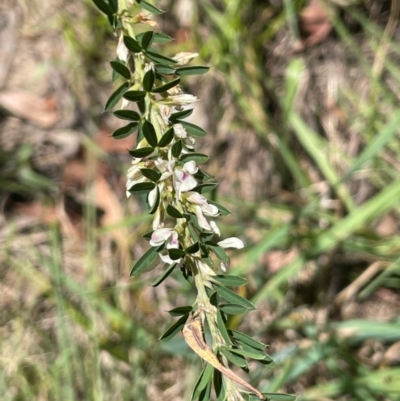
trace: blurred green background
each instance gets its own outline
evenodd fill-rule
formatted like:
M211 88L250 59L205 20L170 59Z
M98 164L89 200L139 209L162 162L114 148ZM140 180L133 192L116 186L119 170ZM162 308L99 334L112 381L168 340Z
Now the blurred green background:
M183 90L200 98L192 121L208 130L209 136L197 145L212 157L206 169L221 183L214 196L234 213L219 221L224 236L239 236L246 244L245 249L232 255L231 272L246 276L250 285L238 290L256 304L258 310L229 323L268 344L277 366L274 370L252 365L250 382L262 391L298 393L301 401L355 400L370 401L400 400L400 185L399 98L400 90L399 1L307 0L157 0L154 4L168 12L156 19L158 29L176 39L163 49L168 56L181 51L199 52L197 63L211 66L209 74L184 80ZM115 57L116 41L104 16L87 0L1 0L0 15L0 399L5 401L58 400L101 401L188 400L202 365L180 337L164 344L157 339L173 320L165 311L195 300L195 291L176 273L157 289L149 286L158 271L130 280L129 269L147 247L140 235L148 231L150 220L140 199L125 199L125 173L131 160L126 150L135 147L132 137L117 141L109 137L121 122L101 110L112 90L110 60Z

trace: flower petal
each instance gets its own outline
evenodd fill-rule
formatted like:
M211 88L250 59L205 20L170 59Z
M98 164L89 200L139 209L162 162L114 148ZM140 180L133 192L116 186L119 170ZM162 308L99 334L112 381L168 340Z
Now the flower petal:
M150 242L151 247L152 246L159 246L163 244L171 235L173 230L172 228L160 228L155 230L152 234Z
M223 248L233 248L240 249L244 247L244 246L243 242L239 239L235 237L231 237L219 242L217 244Z

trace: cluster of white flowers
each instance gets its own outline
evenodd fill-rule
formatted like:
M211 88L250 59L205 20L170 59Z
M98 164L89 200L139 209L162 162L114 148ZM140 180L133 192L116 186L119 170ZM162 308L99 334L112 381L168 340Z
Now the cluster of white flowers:
M151 236L150 245L154 247L160 247L164 245L159 253L160 258L165 264L184 263L183 258L172 260L169 255L168 250L173 249L184 249L196 242L188 233L186 219L188 215L195 215L199 226L203 232L220 236L220 231L214 219L220 214L217 206L209 203L205 197L195 190L200 181L194 176L198 173L199 168L194 160L182 161L181 155L189 155L194 152L195 140L181 123L172 124L169 117L174 113L185 110L186 106L198 101L197 97L184 93L176 86L167 92L168 96L161 97L156 94L151 94L151 115L146 117L158 125L156 132L158 142L169 129L173 128L173 139L164 147L156 147L151 155L141 158L133 158L132 164L127 173L126 190L129 198L131 188L140 183L151 182L147 175L143 175L142 169L153 169L159 176L155 186L148 194L148 203L151 208L156 207L152 224L153 232ZM125 45L121 34L117 51L118 58L126 62L132 56L136 56L135 65L142 59L137 55L132 55ZM237 238L233 237L216 243L223 248L243 248L243 242ZM175 226L166 228L167 209L170 204L182 217L175 218ZM185 65L198 55L194 53L181 53L173 57L179 66ZM146 72L155 68L154 64L147 60L142 66L142 71ZM137 145L136 149L146 148L150 146L147 140L143 137ZM180 140L183 149L174 156L173 147ZM185 257L191 257L198 262L200 261L200 252ZM227 263L221 263L221 270L226 271ZM124 100L122 107L127 107L131 102ZM173 218L168 218L168 224Z

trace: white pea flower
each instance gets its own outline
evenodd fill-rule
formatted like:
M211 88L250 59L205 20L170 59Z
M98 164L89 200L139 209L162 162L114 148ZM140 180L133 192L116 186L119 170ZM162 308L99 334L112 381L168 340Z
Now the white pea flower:
M158 102L162 104L177 106L189 105L199 100L197 97L189 94L176 94L178 95L173 95L168 97L164 99L160 99Z
M160 228L155 230L152 234L150 242L150 246L159 246L165 243L166 245L164 249L159 252L159 256L161 260L165 263L169 264L178 263L181 261L181 258L177 260L172 260L169 256L168 249L178 249L179 247L178 233L174 229L170 228Z
M173 58L177 63L178 66L182 66L187 64L193 60L194 58L198 57L199 54L197 53L183 52L179 52L181 53L176 54Z
M220 246L225 249L227 248L231 248L242 249L244 246L243 242L238 238L234 237L231 237L217 243Z
M128 59L129 51L125 45L125 44L123 40L123 33L121 33L119 39L117 48L116 52L118 59L126 63Z
M176 168L174 171L173 181L175 190L179 198L181 197L181 193L189 191L197 186L197 182L193 175L193 174L197 173L198 169L194 161L189 161L183 165L182 169Z

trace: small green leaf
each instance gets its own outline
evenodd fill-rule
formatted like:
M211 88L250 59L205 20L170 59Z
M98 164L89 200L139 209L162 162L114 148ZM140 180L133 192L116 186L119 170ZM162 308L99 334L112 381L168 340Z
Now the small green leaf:
M203 137L207 135L207 132L201 128L196 125L189 123L185 121L180 121L180 124L186 129L187 133L193 136L198 137Z
M154 200L154 204L152 205L150 210L149 212L151 215L155 213L157 210L159 206L161 197L160 195L160 191L157 185L156 187L156 196ZM149 198L148 201L147 199L148 203L149 203ZM150 196L150 193L149 194Z
M209 68L210 67L202 66L188 66L186 67L181 67L176 69L176 74L182 76L196 75L200 75L208 72Z
M185 249L185 253L189 254L193 254L199 251L200 247L199 249L199 243L197 242L193 244L192 245Z
M223 379L222 378L222 374L217 370L214 371L213 381L215 392L217 397L217 401L225 401L226 399L226 394L225 383Z
M195 400L198 399L204 389L206 389L207 385L211 380L213 375L214 369L211 364L207 364L203 371L202 371L196 384L193 393L191 400ZM203 400L205 400L204 397Z
M189 161L193 160L194 161L198 164L202 164L207 162L209 160L209 156L203 154L192 152L194 153L185 154L181 156L181 160L186 162Z
M140 3L141 7L146 10L156 15L159 15L164 13L165 12L161 10L152 5L146 1L145 0L141 0Z
M141 148L133 150L129 150L129 154L133 157L138 158L143 158L150 155L150 154L154 152L154 148L150 147L143 147L145 148Z
M244 307L250 310L254 310L255 308L253 304L236 293L221 285L217 284L214 283L213 286L220 296L225 299L225 300L234 304L242 305Z
M230 362L239 367L244 368L248 368L248 364L245 358L239 355L236 355L230 352L230 348L229 350L228 347L222 346L219 350Z
M188 117L193 113L193 109L188 109L178 112L174 113L170 116L170 120L172 124L181 123L180 119L183 119Z
M107 15L111 15L115 12L114 11L111 5L107 2L103 0L93 0L94 3L100 11Z
M118 61L110 61L110 64L113 70L123 77L127 79L129 79L131 78L131 74L129 70L122 62Z
M169 66L164 65L160 64L156 64L155 67L155 71L160 74L172 75L175 74L175 69Z
M141 273L149 271L155 268L160 262L159 256L158 253L159 247L151 247L146 253L141 256L141 257L136 263L132 269L130 273L130 276L136 276L141 274Z
M129 192L134 195L139 195L146 194L155 188L155 184L152 182L143 182L134 185L128 189Z
M181 140L177 140L172 147L171 151L173 156L176 158L178 158L180 156L182 149L182 142Z
M153 126L152 123L146 120L145 120L143 124L142 125L142 130L143 134L150 146L155 147L156 147L158 142L157 137L157 135Z
M165 65L168 66L175 64L176 64L176 61L172 59L162 55L154 51L147 51L146 54L147 57L151 60L159 64Z
M144 91L130 90L132 91L126 91L123 95L123 97L127 100L134 102L138 102L144 100L146 96L146 92Z
M136 53L142 52L142 49L139 43L134 39L128 36L124 36L123 40L125 45L131 52Z
M155 80L155 75L153 70L151 68L150 70L146 72L143 78L143 89L148 92L149 92L152 90Z
M239 315L244 313L247 312L248 309L240 305L230 304L220 304L219 307L223 312L229 315Z
M238 276L222 274L218 275L216 275L212 276L212 278L220 283L225 286L239 286L246 285L248 282L245 278Z
M118 0L108 0L113 11L113 13L117 13L118 11Z
M208 203L217 207L219 211L221 216L226 216L231 214L231 212L226 208L218 203L211 200L208 200Z
M160 338L160 340L164 341L168 341L172 339L179 331L181 331L185 324L189 316L188 314L183 316L180 319L167 329L164 333Z
M229 258L224 249L225 248L223 248L217 244L211 241L208 241L204 244L212 250L219 260L226 264L229 262Z
M180 80L179 76L178 78L177 78L166 83L160 86L153 89L152 92L155 93L160 93L165 92L179 84Z
M235 353L239 355L257 360L261 360L265 359L265 354L263 351L259 350L250 351L237 349L231 349L231 352Z
M174 263L170 265L169 265L167 269L163 272L163 274L154 281L151 285L151 286L156 287L160 284L172 273L174 269L177 265L178 264Z
M217 183L203 183L194 188L193 191L197 192L201 194L207 193L210 192L215 189L218 185Z
M105 111L110 111L120 100L123 95L127 90L129 86L129 82L126 82L123 84L115 90L109 98L105 106Z
M134 121L139 121L141 117L140 116L137 112L130 110L120 109L122 110L118 110L113 113L117 118L125 120Z
M173 40L173 38L165 34L158 33L154 32L153 39L153 43L165 43L169 42ZM136 37L139 42L140 43L141 43L143 35L146 33L144 31L143 33L139 33Z
M166 210L168 215L175 218L182 218L184 217L182 213L177 209L173 206L172 205L168 205Z
M269 401L293 401L297 398L295 397L297 396L288 394L270 393L262 393L262 395L266 397L268 400Z
M165 147L170 144L174 137L175 133L173 128L170 128L162 137L158 143L158 147L162 148Z
M193 311L193 307L191 306L179 306L181 307L177 307L167 312L170 314L170 315L175 317L178 316L186 315Z
M224 339L226 344L231 344L231 340L228 333L226 326L226 322L221 311L218 308L217 313L217 322L218 328L221 334Z
M146 31L141 37L140 42L139 42L143 49L146 50L150 47L153 41L154 32L152 31Z
M154 182L158 182L159 178L161 177L161 173L158 171L151 169L143 168L142 167L141 172L145 177Z
M260 343L262 342L257 341L246 335L245 334L235 330L230 330L232 335L234 336L234 338L248 345L253 348L263 351L266 347L266 344Z
M173 249L168 249L168 253L170 258L173 260L177 260L185 256L185 252L183 250L179 249L171 248Z
M116 130L112 135L113 138L118 139L122 139L129 136L130 135L137 130L137 129L139 125L138 123L131 123L129 124Z
M207 384L205 388L202 391L199 396L198 401L210 401L211 399L211 390L212 384L211 379Z

